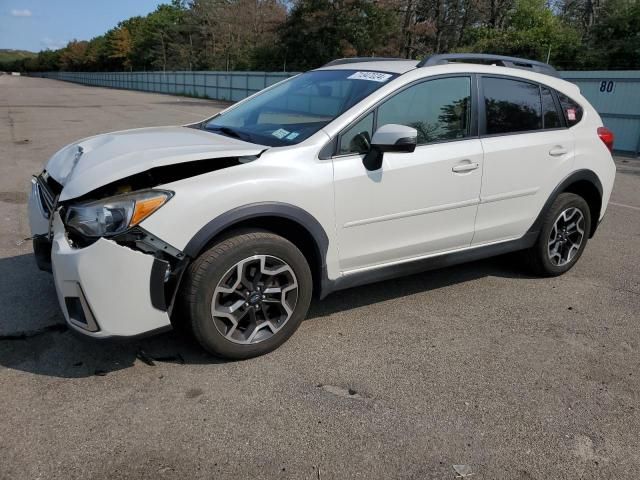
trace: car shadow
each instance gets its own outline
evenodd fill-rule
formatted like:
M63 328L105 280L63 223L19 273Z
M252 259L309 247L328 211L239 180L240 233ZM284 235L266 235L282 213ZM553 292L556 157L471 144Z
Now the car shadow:
M59 308L51 275L38 270L31 254L0 259L0 365L5 368L23 371L38 375L66 378L82 378L105 375L131 367L135 364L153 366L164 364L217 364L225 362L209 355L187 335L176 330L147 338L116 342L96 342L68 329ZM511 256L503 256L354 288L334 293L322 301L314 300L306 321L316 321L333 314L388 300L465 282L488 276L515 278L530 278L515 266Z
M513 253L500 256L397 278L336 292L323 300L313 302L309 313L307 317L307 321L324 317L332 314L418 293L446 287L450 285L462 283L489 276L518 279L532 278L522 266L522 262Z

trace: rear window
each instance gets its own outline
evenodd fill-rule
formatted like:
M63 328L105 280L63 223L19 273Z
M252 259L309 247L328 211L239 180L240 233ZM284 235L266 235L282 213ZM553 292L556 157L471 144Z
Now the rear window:
M583 114L583 110L581 106L576 102L567 96L559 92L558 93L558 98L560 102L567 125L570 127L578 123L582 118Z

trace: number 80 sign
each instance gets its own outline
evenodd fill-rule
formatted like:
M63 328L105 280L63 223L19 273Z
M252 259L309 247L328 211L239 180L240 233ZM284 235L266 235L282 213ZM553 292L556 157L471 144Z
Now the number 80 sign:
M611 80L608 81L604 80L600 83L599 91L602 93L613 93L615 89L615 82Z

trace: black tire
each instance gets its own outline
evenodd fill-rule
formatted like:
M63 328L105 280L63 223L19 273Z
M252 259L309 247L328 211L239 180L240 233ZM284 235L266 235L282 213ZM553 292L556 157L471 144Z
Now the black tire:
M218 357L237 360L250 358L268 353L283 344L296 330L307 314L312 295L313 282L310 268L304 256L296 246L284 238L266 231L253 230L234 233L222 239L200 255L189 267L185 274L183 293L183 310L195 338L205 350ZM297 298L293 312L280 329L269 338L257 343L239 344L225 337L214 322L211 310L214 291L225 275L239 262L256 255L265 255L280 259L288 265L295 275L298 287Z
M561 275L571 269L582 255L588 241L589 234L591 227L591 218L589 206L583 198L578 195L571 193L561 193L555 200L544 217L540 233L534 246L524 252L526 260L532 272L537 275L549 277ZM552 260L548 251L548 247L554 225L561 213L570 208L577 208L583 216L583 227L584 233L578 250L565 265L556 265Z

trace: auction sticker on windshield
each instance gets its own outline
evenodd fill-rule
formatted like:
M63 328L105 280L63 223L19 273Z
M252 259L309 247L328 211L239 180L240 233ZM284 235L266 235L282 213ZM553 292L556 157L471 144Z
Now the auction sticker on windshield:
M300 135L299 134L298 132L293 132L291 133L285 137L288 140L293 140Z
M348 79L362 80L366 80L383 83L387 81L392 75L386 73L363 71L358 71L348 77Z
M272 135L279 139L281 139L285 137L290 134L290 132L284 129L281 128L277 130L273 132L272 131Z

